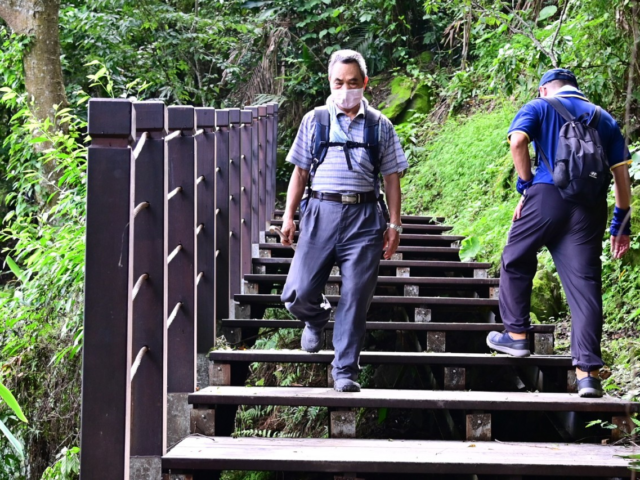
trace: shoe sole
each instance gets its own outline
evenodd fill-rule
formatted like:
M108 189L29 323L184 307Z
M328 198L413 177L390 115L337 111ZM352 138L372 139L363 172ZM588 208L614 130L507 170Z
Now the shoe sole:
M599 390L592 388L582 388L584 389L580 389L578 393L579 397L586 398L600 398L603 396L603 392Z
M515 357L526 357L530 356L530 351L521 349L515 349L492 343L488 338L486 342L491 349L504 353L508 354Z
M334 390L341 393L345 392L354 393L360 392L360 388L356 386L347 386L340 389L338 389L334 388Z

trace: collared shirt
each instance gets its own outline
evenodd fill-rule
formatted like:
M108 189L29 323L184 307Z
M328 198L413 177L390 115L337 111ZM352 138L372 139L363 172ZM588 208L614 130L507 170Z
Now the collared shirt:
M527 104L518 112L511 125L508 132L508 137L517 132L525 135L529 140L534 142L534 150L542 149L553 169L555 161L560 129L566 122L556 110L544 100L537 98ZM601 108L601 116L597 127L607 160L611 169L621 165L631 163L629 150L625 148L625 142L617 123L609 113ZM579 117L586 113L591 120L595 111L595 105L589 102L583 93L574 87L564 86L555 93L554 97L558 98L563 104L575 117ZM553 179L544 162L540 159L534 178L534 184L540 183L553 184Z
M374 187L373 165L369 159L368 151L363 148L354 148L349 151L353 170L349 170L344 152L342 147L329 147L324 161L318 168L313 179L312 190L328 193L359 193L372 191ZM379 147L380 155L380 171L383 176L401 172L408 168L408 164L397 135L390 120L381 114ZM287 161L307 171L312 167L315 130L315 114L313 110L304 116L295 140L287 156ZM343 112L338 109L337 119L341 128L348 136L351 141L358 142L364 142L365 106L362 101L358 114L352 120Z

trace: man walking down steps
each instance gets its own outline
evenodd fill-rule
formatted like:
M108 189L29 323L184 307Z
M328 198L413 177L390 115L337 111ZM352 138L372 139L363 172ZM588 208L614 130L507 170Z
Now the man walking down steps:
M303 119L298 134L287 158L295 167L289 185L283 221L283 244L292 245L295 231L294 215L300 204L300 234L297 247L282 294L282 299L287 309L306 324L302 334L301 347L308 352L320 351L323 329L329 320L330 312L323 300L322 293L334 264L339 266L341 274L341 297L335 313L333 377L335 391L358 392L359 357L365 333L367 311L371 302L377 280L379 263L384 248L384 258L389 259L397 249L402 231L400 212L401 197L399 175L409 166L391 122L362 97L368 80L366 65L362 56L354 51L344 50L333 53L329 65L329 78L331 93L326 105L308 113ZM379 173L383 176L389 215L389 224L383 212L387 209L379 199Z
M628 167L630 155L617 123L609 113L589 102L579 89L576 77L567 69L553 69L544 74L539 85L540 98L531 101L520 110L513 121L508 133L515 166L519 177L517 187L522 196L513 216L513 222L502 257L500 279L500 311L506 332L490 332L486 343L495 350L517 356L530 355L526 333L532 329L529 315L533 280L537 266L537 253L545 245L552 256L566 294L571 313L571 353L576 371L579 396L600 398L603 394L598 370L603 366L600 347L603 323L601 265L602 245L607 219L607 195L612 171L616 204L610 228L612 255L618 259L628 251L630 242L630 181ZM528 144L533 140L539 160L536 172L532 175Z

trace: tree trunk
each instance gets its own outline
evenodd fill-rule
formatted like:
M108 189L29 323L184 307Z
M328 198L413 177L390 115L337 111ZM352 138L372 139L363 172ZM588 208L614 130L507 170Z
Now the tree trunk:
M26 89L33 106L33 113L38 120L43 121L48 118L55 125L55 114L54 105L62 108L67 105L67 101L63 78L60 58L61 54L59 36L59 14L60 0L0 0L0 16L15 33L32 36L32 40L24 56L24 72ZM43 199L47 198L55 189L59 175L54 173L55 165L52 161L43 166L44 180L42 185L43 191ZM35 144L38 149L50 148L50 144Z

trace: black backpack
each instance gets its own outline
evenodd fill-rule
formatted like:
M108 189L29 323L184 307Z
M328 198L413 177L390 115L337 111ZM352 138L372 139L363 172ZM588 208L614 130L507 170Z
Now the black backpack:
M330 114L327 106L315 107L314 113L315 121L315 131L311 154L313 158L306 188L299 208L302 216L306 208L311 194L311 184L318 167L323 163L329 147L336 146L343 147L348 168L352 170L351 160L349 150L355 148L363 148L367 150L373 167L373 174L377 183L380 170L380 161L379 142L381 113L374 109L368 107L365 112L365 122L363 142L330 142ZM388 222L389 213L382 195L379 195L378 201Z
M601 201L606 194L612 178L606 156L597 128L601 115L601 110L598 105L590 122L586 121L588 117L586 113L578 118L574 117L558 98L548 97L541 98L554 108L556 112L562 116L566 123L560 129L559 140L556 152L556 157L553 170L542 148L537 149L548 169L552 174L554 183L558 188L563 199L576 203L592 206Z

